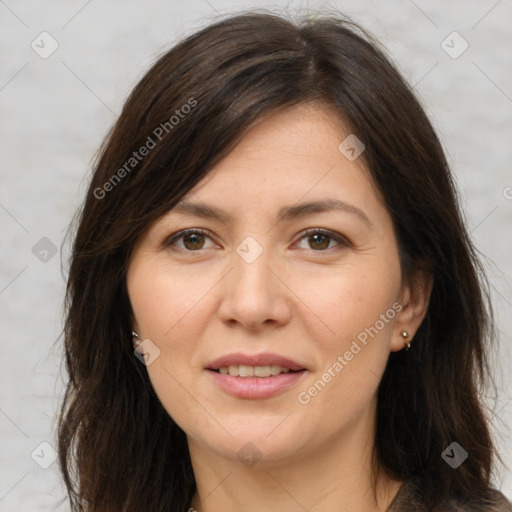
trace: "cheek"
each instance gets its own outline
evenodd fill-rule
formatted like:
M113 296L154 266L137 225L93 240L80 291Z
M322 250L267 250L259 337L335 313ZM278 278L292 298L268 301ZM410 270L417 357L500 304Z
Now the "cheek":
M141 258L130 266L127 278L128 291L136 323L143 338L151 340L159 349L159 357L146 367L153 387L169 414L178 422L182 414L181 410L176 404L190 403L191 397L184 389L196 389L191 380L193 375L200 369L201 361L197 353L198 342L204 335L205 326L212 316L211 304L208 300L208 292L213 289L215 282L211 274L200 273L196 277L190 270L183 272L165 262Z
M309 338L314 340L326 349L341 350L361 333L363 339L365 329L374 326L377 321L377 329L389 338L396 313L392 307L399 296L400 288L400 270L397 264L384 265L378 263L378 259L369 257L365 262L347 264L335 269L323 269L313 275L303 274L295 276L290 273L290 286L301 300L296 304L299 316L308 332Z
M197 319L205 315L203 310L206 303L204 299L214 284L204 273L200 273L196 278L191 271L185 272L158 261L151 264L142 263L133 266L128 276L128 287L130 299L137 324L145 337L152 339L157 343L165 345L174 340L186 344L193 339L194 330L199 334L202 331ZM179 337L176 335L179 329Z
M208 428L207 421L199 408L189 407L183 408L183 404L191 404L191 390L194 396L198 394L191 379L192 362L197 339L201 336L202 326L197 320L199 315L203 317L207 313L201 309L205 306L199 299L208 291L206 285L202 286L193 276L178 272L164 263L146 260L136 261L130 266L127 278L127 286L131 304L137 326L144 339L149 339L158 347L159 355L146 368L152 387L166 411L180 427L187 431L193 428Z
M327 336L325 327L321 330L313 328L319 322L312 319L309 335L321 355L321 364L308 381L299 391L298 401L308 407L317 408L322 415L327 412L334 425L347 415L358 415L368 404L377 389L389 356L391 342L397 315L402 306L397 302L400 290L399 277L399 266L383 267L379 265L354 265L329 280L329 287L325 293L309 293L308 304L314 312L318 311L324 325L329 327Z

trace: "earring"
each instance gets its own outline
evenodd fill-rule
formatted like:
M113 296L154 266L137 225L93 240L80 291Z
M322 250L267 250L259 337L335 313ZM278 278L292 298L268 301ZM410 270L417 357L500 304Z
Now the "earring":
M138 333L136 333L133 329L132 331L132 336L134 343L135 347L137 347L142 341L142 340ZM139 341L135 341L135 339L137 340Z
M402 338L407 339L409 336L408 332L406 331L402 331L401 334ZM408 350L410 349L410 342L406 342L406 346L405 349Z

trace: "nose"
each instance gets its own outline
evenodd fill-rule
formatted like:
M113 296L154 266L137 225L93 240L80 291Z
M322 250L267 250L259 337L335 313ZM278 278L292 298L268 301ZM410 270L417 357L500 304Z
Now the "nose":
M269 248L264 248L260 255L253 261L249 258L244 259L240 254L234 251L232 261L232 269L224 279L219 315L222 321L231 324L239 324L252 331L257 331L273 323L276 327L286 324L291 316L291 298L293 294L286 284L283 268L272 256Z

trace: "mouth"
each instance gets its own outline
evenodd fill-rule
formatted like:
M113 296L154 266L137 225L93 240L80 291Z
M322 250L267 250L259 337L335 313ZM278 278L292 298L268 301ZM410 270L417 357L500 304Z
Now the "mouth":
M266 378L288 373L296 373L304 371L306 369L292 370L290 368L277 365L256 366L244 365L230 365L228 366L223 366L216 370L210 369L209 370L225 375L229 375L233 377L238 377L245 378L249 377Z
M220 358L212 362L205 368L212 376L214 381L221 390L234 397L247 399L268 398L293 387L308 373L308 369L296 361L274 354L263 354L251 356L242 354L232 354Z
M207 365L207 369L218 372L225 375L230 375L236 377L260 377L264 378L278 375L284 373L303 371L308 369L298 362L280 355L268 353L253 355L248 355L240 353L234 353L218 358Z

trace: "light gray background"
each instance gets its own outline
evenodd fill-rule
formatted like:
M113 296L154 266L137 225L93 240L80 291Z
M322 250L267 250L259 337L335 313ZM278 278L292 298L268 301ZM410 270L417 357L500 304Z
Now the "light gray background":
M158 53L210 21L242 8L267 7L279 12L308 8L307 2L252 2L220 0L191 0L186 2L126 1L0 1L0 45L1 171L0 216L1 236L0 311L2 326L0 368L0 431L1 435L0 512L68 510L56 463L44 470L39 465L52 462L51 449L41 441L54 446L55 413L61 397L64 371L60 369L61 347L56 341L61 330L64 283L59 254L44 253L46 237L60 249L66 227L88 184L91 158L119 112L128 93ZM512 0L452 1L401 0L367 1L309 2L309 8L338 8L372 31L387 47L407 79L416 87L443 141L459 186L467 220L475 244L486 256L502 343L495 357L499 400L493 404L499 451L506 464L512 468L512 381L509 369L512 364L512 245L511 238L512 198L512 77ZM440 45L455 30L470 44L467 50L455 60ZM33 40L41 46L39 34L46 30L60 45L53 54L44 60L30 47ZM512 499L512 472L502 469L496 473L495 485ZM458 52L464 42L451 38L445 42ZM66 272L69 247L64 245L62 266Z

